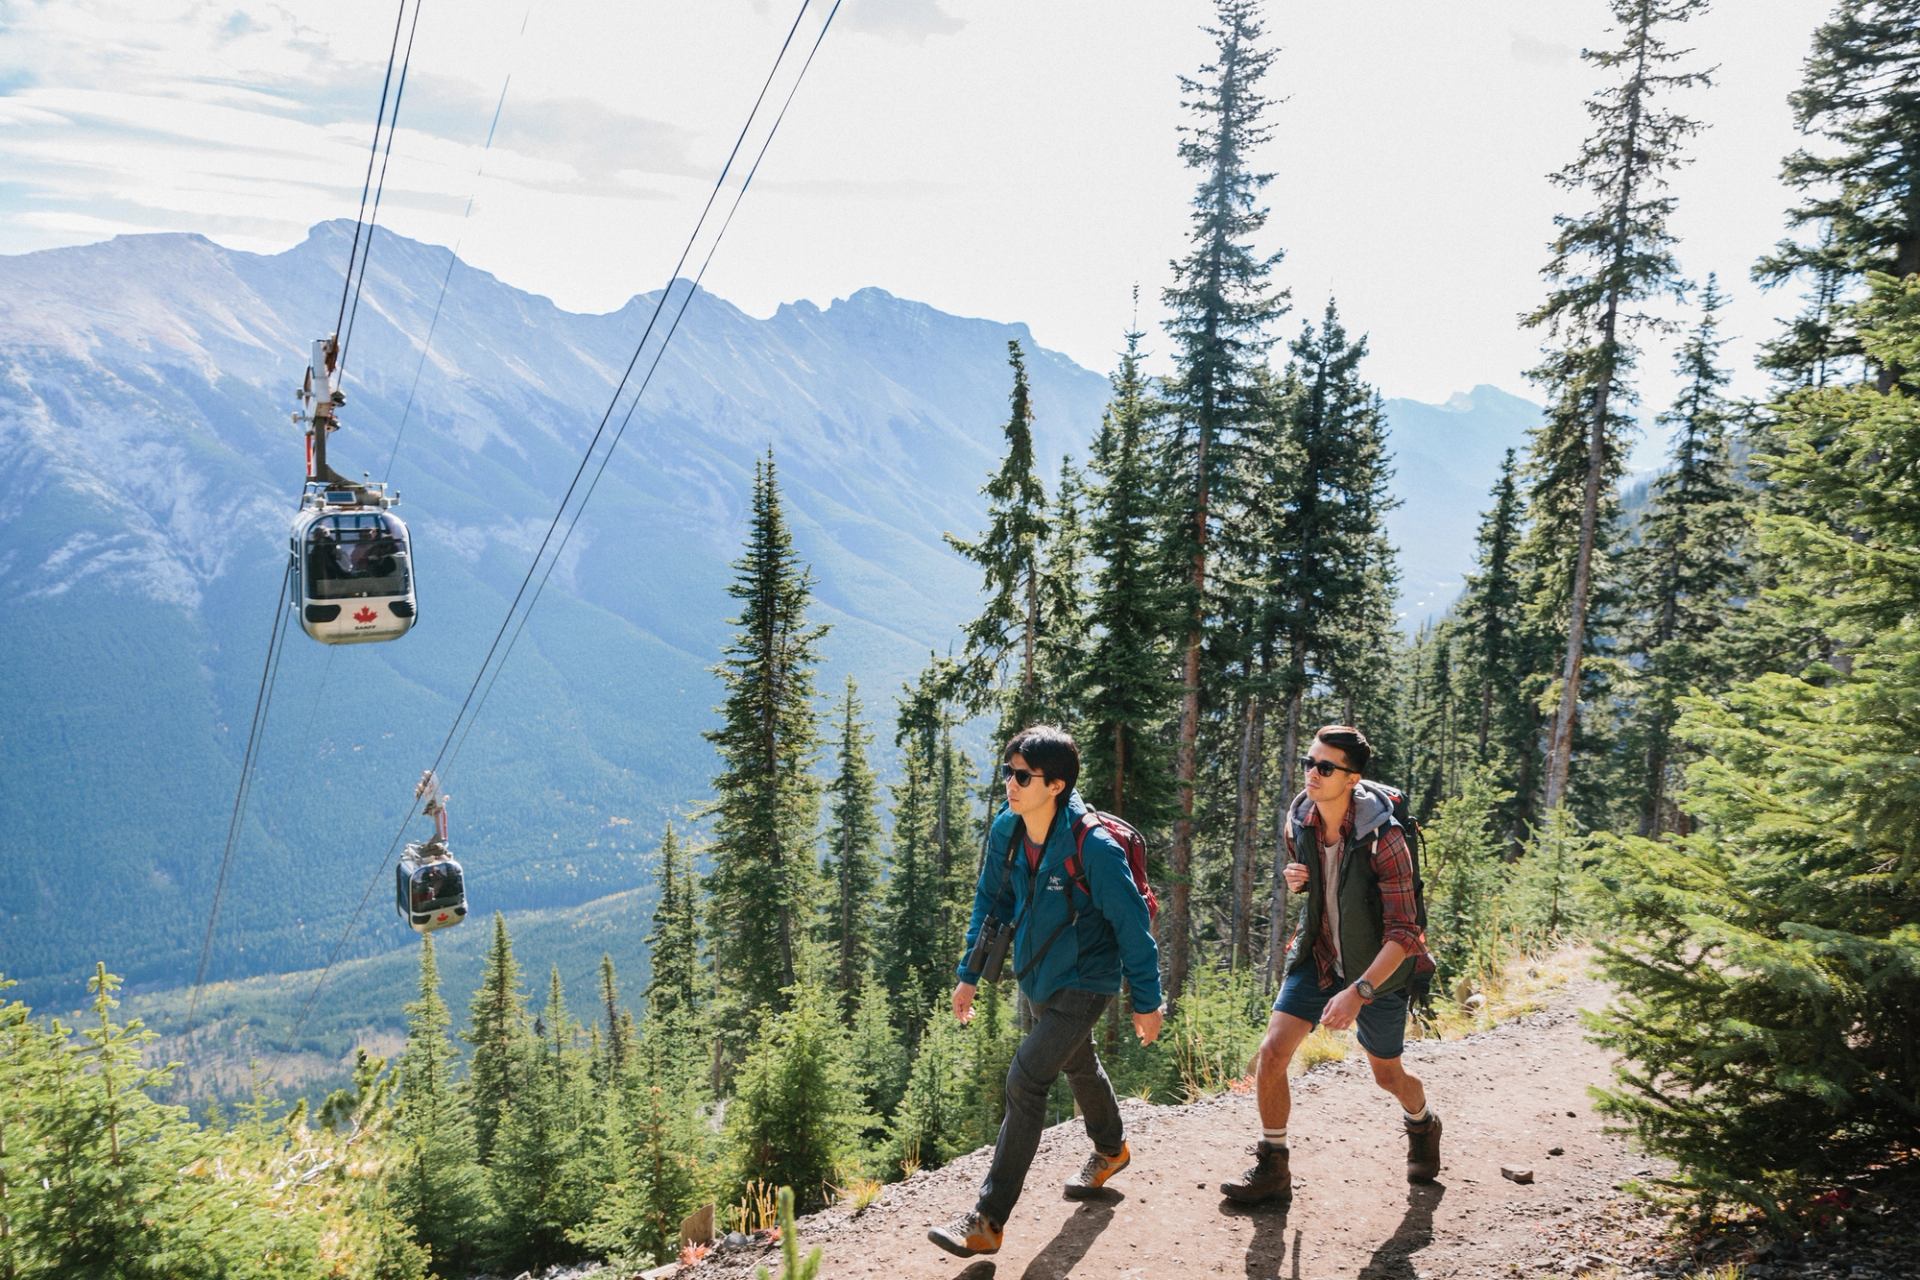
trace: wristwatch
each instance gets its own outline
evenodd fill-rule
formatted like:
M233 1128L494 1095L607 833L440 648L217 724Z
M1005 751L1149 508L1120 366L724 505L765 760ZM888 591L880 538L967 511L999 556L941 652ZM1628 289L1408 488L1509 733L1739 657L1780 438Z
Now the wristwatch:
M1377 993L1373 984L1364 978L1356 981L1354 985L1355 990L1364 1003L1371 1003L1375 998Z

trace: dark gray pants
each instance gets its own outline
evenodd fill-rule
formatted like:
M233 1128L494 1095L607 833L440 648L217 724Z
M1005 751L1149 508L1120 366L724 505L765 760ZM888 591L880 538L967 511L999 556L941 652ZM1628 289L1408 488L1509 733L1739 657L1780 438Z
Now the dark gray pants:
M1092 1033L1112 997L1073 989L1057 992L1043 1005L1036 1005L1036 1023L1017 1049L1006 1079L1006 1110L989 1171L981 1186L977 1210L997 1224L1004 1225L1021 1191L1043 1130L1046 1097L1055 1079L1064 1071L1095 1147L1108 1155L1120 1151L1125 1138L1116 1096L1093 1046Z

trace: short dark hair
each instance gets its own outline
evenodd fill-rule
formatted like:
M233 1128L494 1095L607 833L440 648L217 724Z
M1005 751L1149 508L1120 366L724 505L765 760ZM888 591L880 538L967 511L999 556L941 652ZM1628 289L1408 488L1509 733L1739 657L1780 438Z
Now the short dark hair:
M1009 740L1003 753L1003 763L1017 753L1048 780L1062 780L1066 785L1064 794L1075 789L1080 768L1080 757L1077 745L1071 735L1059 726L1042 724L1031 726L1018 732Z
M1343 753L1350 768L1364 776L1370 763L1372 752L1371 745L1363 733L1353 726L1333 724L1322 727L1315 735L1315 740L1329 747L1337 749Z

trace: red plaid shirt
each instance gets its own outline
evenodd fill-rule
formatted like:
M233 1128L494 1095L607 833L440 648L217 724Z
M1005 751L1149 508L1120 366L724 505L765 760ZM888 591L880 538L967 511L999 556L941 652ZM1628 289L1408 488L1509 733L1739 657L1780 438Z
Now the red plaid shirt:
M1400 827L1390 824L1382 828L1377 839L1372 842L1372 868L1379 885L1383 908L1383 942L1398 942L1407 955L1416 956L1416 972L1427 972L1435 968L1417 918L1412 856ZM1339 982L1337 955L1330 916L1322 910L1320 933L1312 945L1321 988L1330 990ZM1304 857L1293 848L1293 824L1289 821L1284 828L1290 862L1319 857L1320 811L1312 804L1303 825L1316 844ZM1340 831L1344 856L1353 836L1355 809L1350 804ZM1375 957L1347 957L1358 968L1349 978L1358 979Z

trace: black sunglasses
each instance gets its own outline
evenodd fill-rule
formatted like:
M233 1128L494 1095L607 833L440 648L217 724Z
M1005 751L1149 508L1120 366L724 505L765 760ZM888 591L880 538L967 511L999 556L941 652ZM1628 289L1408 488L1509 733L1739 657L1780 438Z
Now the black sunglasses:
M1019 786L1023 788L1031 784L1035 779L1045 777L1038 771L1015 767L1010 764L1002 764L1002 779L1013 779Z
M1335 771L1354 773L1360 772L1339 765L1327 759L1315 760L1309 756L1301 756L1298 762L1303 770L1311 772L1317 772L1323 777L1330 777Z

